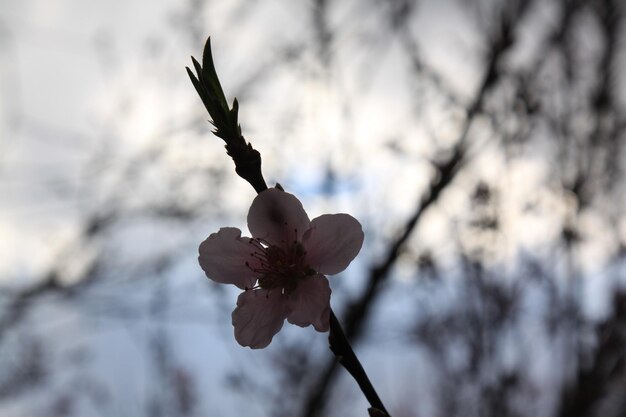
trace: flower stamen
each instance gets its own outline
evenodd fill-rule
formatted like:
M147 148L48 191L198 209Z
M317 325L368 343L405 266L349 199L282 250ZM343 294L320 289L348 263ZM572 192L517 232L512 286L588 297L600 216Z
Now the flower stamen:
M297 287L300 281L316 273L308 264L305 259L306 251L303 246L297 239L298 233L297 229L293 229L296 237L296 240L287 245L272 245L263 239L257 238L248 240L254 249L249 256L254 259L254 262L245 262L246 267L250 269L257 277L257 283L254 288L268 289L280 289L282 294L288 294L294 291Z

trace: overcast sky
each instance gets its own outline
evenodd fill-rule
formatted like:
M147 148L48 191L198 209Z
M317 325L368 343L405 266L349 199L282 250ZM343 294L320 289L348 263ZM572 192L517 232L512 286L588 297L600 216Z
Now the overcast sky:
M414 25L420 55L458 102L452 107L425 83L410 84L410 64L396 41L379 40L381 11L368 2L346 1L332 8L328 24L340 34L332 43L333 64L324 69L311 45L313 3L287 0L190 2L152 1L2 0L0 8L0 286L24 288L38 280L64 255L64 279L71 283L97 251L106 249L119 264L137 265L157 253L181 255L174 269L158 277L170 293L164 297L148 273L139 284L125 285L116 264L110 269L111 283L82 305L54 301L37 312L37 317L56 318L53 324L35 319L29 331L49 339L56 375L51 389L17 401L0 403L1 414L16 417L44 408L50 392L95 376L115 400L100 408L85 399L80 415L137 415L144 410L146 400L165 387L155 388L153 365L144 353L155 335L164 330L174 342L172 355L182 368L193 370L206 394L199 397L203 409L216 416L267 415L267 407L241 401L241 396L224 384L225 376L235 372L272 380L273 349L253 353L236 345L228 319L237 291L216 292L218 302L202 300L205 283L196 262L196 245L219 226L237 226L245 231L245 218L254 191L234 174L219 139L210 136L207 116L186 74L191 54L199 59L206 36L211 35L216 66L228 98L240 97L242 132L262 152L266 179L271 184L278 181L301 198L311 218L326 212L349 212L368 226L363 254L345 276L347 293L361 291L361 272L382 254L385 239L396 232L429 182L436 149L452 143L458 136L465 108L481 80L484 45L480 23L452 1L422 1ZM457 248L455 238L462 233L449 218L468 209L467 191L477 178L496 178L508 192L502 198L502 241L492 262L504 268L524 250L549 256L548 248L561 233L564 214L574 209L570 198L551 193L549 147L530 148L527 157L509 161L484 119L474 125L477 140L468 167L414 234L416 251L431 247L444 254ZM206 198L203 217L182 229L175 223L155 223L147 216L132 217L93 246L74 247L86 218L111 202L119 189L129 213L168 198L189 198L190 207ZM434 388L423 385L412 390L398 383L397 373L406 373L406 380L433 377L418 351L395 346L395 354L379 357L376 342L361 348L383 395L400 403L414 397L428 410ZM594 273L601 269L619 240L610 231L616 227L626 237L626 220L614 226L593 212L581 214L581 230L590 238L579 246L580 263ZM402 287L412 276L400 267L395 272L398 284L384 296L389 309L374 321L403 320L404 307L416 302ZM532 26L522 25L523 41L507 65L519 65L534 49L554 11L547 5ZM210 186L196 172L211 168L227 175L219 181L229 192L212 201ZM299 338L324 351L325 337L309 329L289 329L280 343ZM531 347L540 359L530 367L549 386L547 344ZM139 305L140 319L119 322L111 315L130 305ZM326 168L319 160L331 166L338 177L333 191L325 190ZM64 374L64 360L71 361L87 349L94 354ZM167 318L152 316L150 305L160 302L168 303ZM125 175L142 166L138 181L126 182ZM123 304L112 294L120 289L130 294ZM529 195L536 196L535 213L525 205ZM26 333L15 335L7 349L17 346ZM359 396L352 400L364 411L364 400Z

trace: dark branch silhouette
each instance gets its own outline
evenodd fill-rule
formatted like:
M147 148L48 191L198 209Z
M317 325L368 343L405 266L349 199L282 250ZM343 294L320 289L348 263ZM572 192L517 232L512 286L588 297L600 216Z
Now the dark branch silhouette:
M411 235L423 214L431 205L435 203L447 186L451 184L462 165L466 156L467 136L475 117L479 113L488 90L496 83L499 76L497 66L501 57L513 43L514 21L503 20L501 28L500 36L495 38L489 53L486 68L486 73L474 99L468 107L466 118L456 145L447 160L435 164L437 171L428 189L421 198L414 213L403 226L401 235L391 244L387 253L380 264L371 268L370 273L366 281L366 288L358 299L348 304L344 327L347 338L354 344L362 337L363 328L376 299L382 292L382 285L386 280L401 251L402 247ZM328 361L322 368L319 378L312 388L305 402L302 414L305 417L316 417L323 414L328 395L336 375L336 362ZM520 12L526 8L528 2L519 2L525 6L520 8Z

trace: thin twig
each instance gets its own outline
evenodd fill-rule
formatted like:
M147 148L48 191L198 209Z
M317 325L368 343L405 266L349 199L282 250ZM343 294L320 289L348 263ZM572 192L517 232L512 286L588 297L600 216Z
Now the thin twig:
M250 183L258 194L268 188L262 174L261 165L261 155L243 138L238 121L238 101L234 100L232 109L229 109L214 67L209 38L205 44L202 67L192 56L193 63L196 70L196 75L187 67L187 71L195 88L212 118L211 123L217 128L212 132L225 141L227 152L234 160L236 173ZM371 406L369 412L371 416L382 417L390 417L352 348L339 322L331 308L330 318L329 345L338 362L351 374L361 389ZM282 189L280 185L276 187Z

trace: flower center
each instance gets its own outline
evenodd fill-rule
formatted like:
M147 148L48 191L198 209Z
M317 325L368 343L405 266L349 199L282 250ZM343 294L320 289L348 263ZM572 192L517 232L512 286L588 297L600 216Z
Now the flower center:
M253 267L248 261L246 264L258 277L258 287L269 290L276 289L280 289L282 293L288 294L294 291L297 287L300 281L317 273L306 262L306 252L304 247L298 240L282 246L272 245L261 239L250 239L249 243L254 247L254 251L250 255L256 260Z

